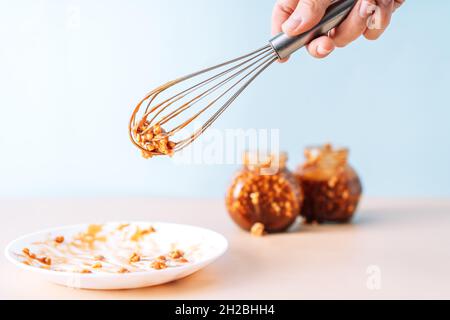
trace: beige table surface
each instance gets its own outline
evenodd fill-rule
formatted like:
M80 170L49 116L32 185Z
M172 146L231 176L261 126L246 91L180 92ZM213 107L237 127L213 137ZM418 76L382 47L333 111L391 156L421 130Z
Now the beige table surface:
M187 278L164 285L142 289L115 291L94 291L71 289L48 283L14 267L1 254L0 261L0 299L28 298L41 299L255 299L355 298L387 299L396 298L450 298L450 200L416 199L364 199L354 223L347 225L304 226L299 224L289 233L256 238L240 230L229 220L221 200L144 199L138 198L105 199L16 199L0 199L1 230L0 235L0 248L4 248L10 240L27 233L50 227L88 222L102 222L116 220L156 220L192 224L210 228L224 234L229 241L229 249L223 257L203 270ZM377 280L375 287L369 285L371 279Z

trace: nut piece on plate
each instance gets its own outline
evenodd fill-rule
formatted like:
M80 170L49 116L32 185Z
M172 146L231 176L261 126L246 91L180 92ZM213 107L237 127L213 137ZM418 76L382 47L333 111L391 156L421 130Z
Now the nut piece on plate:
M133 253L129 259L129 261L130 263L139 262L141 259L140 255L136 253Z
M24 248L23 247L22 252L27 258L38 261L45 265L50 266L52 262L51 258L46 256L39 257L35 254L31 252L29 248Z
M52 261L51 258L44 256L43 257L37 258L37 260L46 265L51 265Z
M29 248L23 248L22 250L23 254L31 259L36 259L36 255L35 254L31 252Z
M122 273L127 273L131 272L127 269L122 267L122 269L121 267L118 271L118 273L124 274Z
M64 237L62 236L59 236L55 237L54 241L59 244L63 243L64 241Z
M152 262L151 266L153 269L160 270L167 268L167 266L165 262L164 261L156 260L153 262Z
M169 257L173 259L178 259L183 257L184 256L184 252L181 250L177 250L179 249L175 250L174 250L169 253Z

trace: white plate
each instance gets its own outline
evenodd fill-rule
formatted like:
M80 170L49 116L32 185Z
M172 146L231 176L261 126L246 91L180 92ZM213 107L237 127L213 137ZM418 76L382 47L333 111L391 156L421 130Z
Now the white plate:
M221 256L226 250L228 245L227 241L222 235L210 230L198 227L185 225L155 222L127 222L133 225L144 226L153 225L159 235L152 240L158 242L160 246L166 248L175 243L179 244L178 248L183 250L190 247L197 247L195 259L184 265L160 270L149 270L126 273L113 273L99 272L87 274L63 271L48 270L24 264L17 254L22 252L22 248L30 248L33 252L33 243L60 236L70 239L75 235L86 230L88 225L81 225L57 228L42 231L27 235L13 241L7 246L5 252L7 259L20 268L54 283L70 287L89 289L124 289L137 288L157 285L173 281L187 276L203 268ZM103 225L115 225L119 222L111 222Z

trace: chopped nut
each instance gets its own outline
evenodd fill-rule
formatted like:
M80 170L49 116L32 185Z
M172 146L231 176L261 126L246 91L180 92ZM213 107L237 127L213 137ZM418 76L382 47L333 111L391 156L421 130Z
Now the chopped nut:
M291 202L286 202L285 201L284 206L286 209L291 209L292 207L292 206Z
M265 228L264 224L260 223L255 223L251 228L251 235L256 236L263 236L265 232Z
M45 256L41 257L37 257L36 254L32 253L29 248L24 248L22 251L25 255L31 259L34 259L42 263L47 265L51 265L51 260L50 258Z
M93 268L102 268L102 264L99 262L97 262L93 264L92 267Z
M153 151L157 148L157 144L156 144L152 142L151 143L147 143L145 146L145 149L148 151Z
M333 176L328 182L328 186L331 188L333 188L336 184L338 180L338 177L337 176Z
M83 274L89 274L93 272L87 269L84 269L79 272Z
M147 141L151 141L154 137L153 133L150 132L145 135L145 138Z
M118 271L118 273L129 273L129 270L125 268L120 268Z
M42 263L47 265L51 265L51 258L44 256L40 258L36 258L36 260L40 261Z
M151 267L154 269L159 270L167 268L167 267L166 263L162 261L157 260L153 262L152 261Z
M36 259L36 255L35 254L31 252L29 248L24 248L22 251L25 255L32 259Z
M152 157L156 155L167 155L172 156L174 152L174 148L176 147L176 143L172 141L169 141L169 136L164 129L163 130L158 123L151 127L147 120L142 123L138 124L134 130L134 134L135 140L141 148L141 153L143 157L147 159Z
M158 260L165 261L168 259L163 255L159 256L155 259Z
M153 157L153 154L150 152L146 152L148 151L141 150L141 154L144 159L148 159Z
M55 242L59 244L64 242L64 237L62 236L57 236L54 240Z
M254 192L250 194L251 202L255 205L257 205L259 201L259 194L258 192Z
M273 202L271 205L272 208L277 215L280 213L281 209L279 205L277 203Z
M177 260L177 261L182 263L186 263L189 262L186 258L182 257Z
M169 253L169 257L173 259L178 259L184 256L184 252L180 250L174 250Z
M141 256L136 253L133 253L129 259L129 261L130 263L139 262L141 258L139 257Z

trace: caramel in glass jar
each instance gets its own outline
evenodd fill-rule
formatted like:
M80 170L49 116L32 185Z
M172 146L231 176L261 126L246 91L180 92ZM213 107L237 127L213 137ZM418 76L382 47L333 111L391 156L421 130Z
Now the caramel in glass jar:
M242 228L250 231L255 224L263 225L264 231L271 232L278 232L286 230L289 226L293 224L299 214L303 196L301 189L293 174L286 167L287 156L283 153L279 155L268 155L261 159L257 153L250 153L246 152L244 156L244 165L241 171L237 173L232 183L227 192L226 199L226 205L231 218Z
M305 218L307 223L316 222L320 223L327 222L347 222L353 217L362 193L362 186L359 177L353 168L347 163L348 155L348 149L335 149L329 144L319 147L314 147L305 149L305 154L306 162L298 168L295 173L302 188L304 193L304 199L300 214Z

